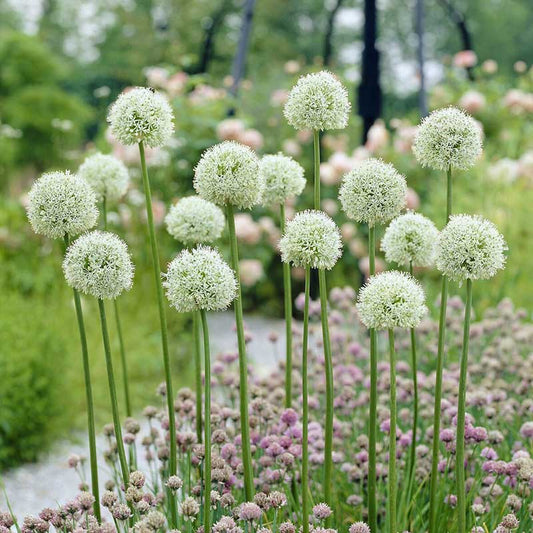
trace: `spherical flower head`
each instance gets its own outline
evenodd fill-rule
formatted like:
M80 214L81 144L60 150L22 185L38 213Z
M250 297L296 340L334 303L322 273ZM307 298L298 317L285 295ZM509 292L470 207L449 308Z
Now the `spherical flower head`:
M263 204L267 206L279 204L284 204L287 199L297 196L303 191L306 182L304 176L304 171L300 164L289 157L279 153L275 155L267 155L262 158L260 162L260 172L264 181L264 188L262 200Z
M360 319L366 327L375 329L408 328L414 328L419 324L426 311L424 291L418 282L411 276L403 272L389 271L372 276L364 287L360 289L358 297L357 308Z
M339 193L339 198L343 209L348 217L358 222L365 223L371 227L378 223L386 223L398 215L405 206L407 190L406 179L392 165L379 159L371 158L360 163L351 171L344 176Z
M112 201L117 201L125 194L128 188L130 180L128 171L123 162L111 155L97 153L86 158L78 170L78 175L87 181L97 196L100 201L104 199Z
M242 209L248 209L260 203L264 186L264 181L259 171L259 162L255 153L248 147L233 141L226 141L213 146L204 153L196 168L193 185L197 193L203 198L220 206L232 205Z
M440 234L437 245L436 265L443 275L457 281L484 279L490 279L505 266L505 253L507 246L503 237L493 223L479 216L457 215L452 217Z
M343 129L347 125L350 106L346 89L334 75L326 71L310 74L300 78L297 83L291 90L284 108L284 114L289 124L298 130L326 130Z
M68 285L85 294L93 296L98 299L115 299L125 290L129 290L132 284L134 269L126 243L115 234L107 232L94 231L85 234L80 237L69 246L63 262L63 271Z
M220 238L225 225L225 217L221 209L213 203L196 196L192 196L180 199L178 203L172 206L165 218L167 229L170 235L187 246L198 244L208 244L213 242Z
M98 213L96 205L97 199L89 184L83 178L66 172L52 172L43 174L33 185L28 195L28 218L35 233L44 235L53 239L62 238L66 235L73 237L91 229L96 224Z
M439 233L434 223L426 217L420 214L412 212L409 212L394 219L387 228L381 243L381 249L385 253L385 257L388 262L394 262L400 265L408 265L429 267L433 264L435 256L437 239Z
M349 533L371 533L370 527L365 523L363 522L356 522L351 525L349 529Z
M170 263L163 283L170 304L180 312L188 312L198 310L216 311L226 309L236 297L237 283L233 271L217 251L209 247L200 246L192 250L184 250Z
M111 107L107 119L111 126L112 133L118 141L125 145L130 145L142 142L150 147L156 147L164 145L173 133L174 129L172 109L164 96L148 88L138 87L122 93Z
M342 246L340 232L333 220L322 211L308 210L298 213L292 220L287 223L286 231L281 240L279 245L283 262L291 263L297 267L307 267L321 269L332 269L341 255Z
M481 153L482 147L482 142L480 129L474 119L464 112L454 107L447 107L433 112L423 120L418 129L413 147L413 151L418 162L423 166L438 170L459 169L465 170L473 166Z

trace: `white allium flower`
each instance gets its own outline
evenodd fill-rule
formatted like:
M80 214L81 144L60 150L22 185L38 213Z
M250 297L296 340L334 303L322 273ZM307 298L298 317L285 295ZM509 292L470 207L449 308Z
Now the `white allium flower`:
M98 299L115 299L125 290L129 290L132 284L134 269L126 243L115 234L107 232L94 231L85 234L80 237L69 246L63 262L63 271L68 285L85 294L91 295Z
M226 141L210 147L202 156L196 168L193 185L197 193L203 198L220 206L230 204L242 209L248 209L260 203L264 186L264 181L259 171L259 162L255 153L248 147L233 141Z
M507 246L504 239L493 223L479 216L457 215L452 217L440 234L437 245L436 266L443 274L454 280L461 281L468 279L489 279L505 266L505 253Z
M434 261L436 249L436 244L439 233L434 223L428 218L418 213L409 212L394 219L387 228L381 243L381 249L385 253L385 257L388 262L394 262L400 265L408 265L412 262L413 266L422 266L427 267L432 265Z
M164 276L163 285L166 289L166 294L170 304L180 312L188 312L198 310L204 310L213 311L226 309L236 297L237 284L234 272L223 259L217 250L204 246L200 246L192 250L184 250L169 264L168 271Z
M137 87L119 95L109 112L107 120L110 124L113 135L124 145L130 145L142 142L150 147L156 147L164 145L171 136L174 130L172 109L164 96L148 88Z
M107 200L114 201L119 200L126 192L128 188L130 179L128 171L123 162L111 155L105 154L97 153L86 158L78 170L78 175L85 179L93 189L99 200L103 200L104 196Z
M263 204L267 206L278 204L284 204L287 199L297 196L303 191L306 181L304 177L304 171L300 164L291 158L280 153L273 155L266 155L260 161L260 171L265 183L262 200Z
M338 79L332 74L326 71L310 74L300 77L297 83L291 90L284 108L284 114L289 124L298 130L324 130L343 129L347 125L350 108L347 91Z
M425 295L421 286L413 277L406 273L395 271L389 271L372 276L365 285L360 289L358 297L357 308L360 319L367 328L380 329L389 329L397 327L404 328L414 328L419 324L427 309L425 305Z
M198 244L206 244L211 243L220 238L225 225L225 217L221 209L213 203L196 196L190 196L179 200L176 204L171 207L165 218L167 229L170 235L187 246Z
M308 267L320 269L331 269L340 257L342 252L342 244L339 230L333 220L322 211L308 210L299 213L287 224L285 233L281 239L279 245L283 262L289 262L298 267Z
M373 226L378 223L386 223L398 215L405 206L407 190L406 179L392 165L379 159L371 158L360 163L351 171L344 176L339 193L339 198L343 209L348 217L357 221Z
M97 199L95 193L87 182L79 176L64 172L50 172L42 175L33 185L28 196L28 218L35 233L44 235L53 239L63 238L66 234L72 237L89 230L96 224L98 213L96 205Z
M475 120L464 112L453 107L447 107L433 112L422 121L417 131L413 147L413 151L419 163L423 166L438 170L459 169L467 169L473 166L480 155L482 150L482 142L480 129Z

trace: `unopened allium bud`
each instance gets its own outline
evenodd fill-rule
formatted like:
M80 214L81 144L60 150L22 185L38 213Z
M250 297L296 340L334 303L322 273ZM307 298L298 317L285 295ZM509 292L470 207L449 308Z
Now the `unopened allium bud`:
M38 234L44 235L52 239L62 238L66 235L73 237L91 229L96 224L98 213L96 206L96 195L87 182L81 177L65 172L50 172L42 175L33 185L29 193L27 213L32 229Z
M468 279L474 280L479 279L489 279L505 266L505 257L504 252L508 249L503 237L491 222L478 216L462 215L457 215L452 217L440 234L437 247L436 266L443 274L454 280L461 281Z
M344 176L339 193L339 198L343 209L348 217L358 222L365 223L372 227L379 223L387 223L401 212L405 205L407 189L405 177L399 173L392 165L379 159L371 158L360 163L351 171Z
M150 89L138 87L121 94L110 109L107 119L110 124L113 135L124 145L130 145L142 142L150 147L163 146L172 134L174 129L172 109L164 96Z
M482 147L481 132L474 119L459 109L449 107L442 109L436 110L424 119L418 128L413 147L413 151L417 159L422 166L438 170L459 169L467 169L473 166L481 153Z
M426 312L424 291L418 282L411 276L403 272L391 271L375 275L370 278L365 286L361 288L358 298L357 309L361 320L367 328L382 329L388 329L397 327L404 328L413 328L417 326Z
M123 291L131 289L134 269L127 246L118 236L108 232L93 231L78 238L67 250L63 264L64 275L68 285L85 294L89 294L99 299L116 299Z
M279 244L283 262L289 262L298 267L308 267L322 269L332 269L341 255L342 243L339 230L333 220L323 212L314 210L308 210L298 213L292 220L287 223L286 231Z
M233 141L227 141L213 146L203 154L195 170L194 181L193 185L197 193L203 198L220 206L232 205L242 209L248 209L260 203L264 187L264 180L259 171L259 161L255 153L248 147Z
M438 231L434 223L429 219L418 213L409 212L394 219L387 228L381 243L381 248L385 253L385 257L387 261L396 263L400 265L406 265L423 266L427 267L432 265L434 261Z
M128 188L130 180L128 170L123 162L111 155L105 154L97 153L86 158L78 170L78 175L87 181L95 193L99 200L105 199L112 201L117 201L125 194Z
M288 156L279 153L275 155L266 155L260 161L260 171L263 177L264 183L264 187L262 203L267 206L283 204L289 199L301 194L305 185L304 171L300 164Z
M332 74L326 71L310 74L300 78L289 94L284 109L284 114L290 125L299 130L322 130L343 129L347 125L350 108L347 91L338 79Z
M207 310L211 311L226 309L234 299L236 295L237 282L233 271L216 250L208 247L201 246L190 251L185 249L170 263L163 284L166 289L167 297L171 305L181 312L188 312L196 310Z
M188 246L198 244L209 244L220 238L225 225L225 217L221 209L213 203L196 196L191 196L182 199L172 206L165 218L168 233L179 241Z

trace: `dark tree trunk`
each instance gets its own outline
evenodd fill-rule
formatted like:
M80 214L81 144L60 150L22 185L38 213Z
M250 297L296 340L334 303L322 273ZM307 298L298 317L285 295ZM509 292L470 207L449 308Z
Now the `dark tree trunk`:
M416 0L416 19L415 24L418 43L417 50L418 71L420 80L419 97L419 110L421 117L425 117L428 112L425 73L424 66L425 58L424 35L424 0Z
M335 5L329 13L324 41L323 59L323 63L324 67L328 67L330 64L333 52L333 47L332 43L334 30L335 18L339 9L341 8L344 0L337 0Z
M364 27L364 47L362 55L362 67L361 82L358 89L358 106L359 114L363 120L363 131L362 142L366 142L369 129L375 121L381 115L382 99L382 95L379 78L379 52L376 47L377 31L377 17L376 0L365 0L364 5L365 22Z

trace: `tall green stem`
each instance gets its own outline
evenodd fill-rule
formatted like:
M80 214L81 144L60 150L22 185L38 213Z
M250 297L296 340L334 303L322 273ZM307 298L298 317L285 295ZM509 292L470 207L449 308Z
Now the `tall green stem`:
M200 337L201 333L201 318L199 310L198 311L193 312L193 325L194 347L195 373L195 384L196 406L196 427L197 439L199 443L202 443L202 377L201 354L201 341Z
M309 533L309 490L308 486L309 478L309 471L308 432L309 419L308 404L308 341L309 319L310 281L310 267L305 267L305 287L304 292L305 296L304 303L303 328L302 351L302 401L303 405L302 426L302 475L301 479L302 495L302 523L303 533Z
M154 225L151 195L150 183L146 165L144 145L141 141L139 147L140 156L147 217L154 275L159 313L162 347L165 376L167 407L169 423L170 447L169 470L169 476L176 475L177 469L176 425L174 411L174 396L171 376L170 359L168 344L168 339L167 324L160 268L159 254ZM171 528L177 528L177 511L175 494L168 490L168 495L170 499L171 519Z
M116 443L124 486L127 486L129 478L129 471L124 446L122 435L114 375L109 338L105 309L104 300L98 299L99 309L105 355L109 389Z
M314 209L319 210L321 197L320 196L320 133L318 130L314 130L313 134L313 138L314 168Z
M376 451L377 429L377 333L375 329L370 329L370 389L369 412L369 426L368 430L369 444L368 488L368 507L369 525L372 533L378 533L377 517L376 472ZM369 245L369 272L370 276L375 275L375 226L368 227Z
M388 482L389 504L389 529L390 533L397 533L397 485L396 462L396 420L397 416L396 399L396 368L394 338L394 333L393 329L389 329L388 336L389 336L390 378L390 419L389 442L389 461Z
M252 501L254 492L252 462L249 427L248 400L248 374L242 303L242 296L241 292L238 248L235 228L234 213L233 206L229 203L226 207L230 241L232 267L235 272L238 283L237 296L234 303L235 316L238 342L239 362L239 372L240 384L239 388L240 400L240 417L245 493L246 501Z
M291 277L291 268L289 262L283 262L284 307L286 340L286 353L285 376L285 407L290 409L292 402L292 300ZM280 225L281 233L284 234L286 225L285 204L280 204Z
M456 475L457 491L458 533L466 533L466 506L465 473L464 461L465 455L465 420L467 377L470 328L471 311L472 303L472 280L468 278L466 287L467 293L464 322L463 344L460 371L457 421L456 444Z
M205 404L204 408L205 412L204 437L205 448L204 467L204 532L211 532L210 519L211 510L210 507L211 481L211 426L210 422L211 414L211 385L210 356L210 349L208 327L206 311L201 309L200 313L203 333L205 380L205 396L204 400Z
M446 318L448 290L448 279L443 275L441 285L441 296L438 339L437 359L433 427L432 465L430 483L429 529L430 533L437 533L436 525L437 511L438 466L439 458L441 402L442 398L442 376L444 361ZM446 220L449 221L452 211L452 173L450 167L447 172L447 183Z

